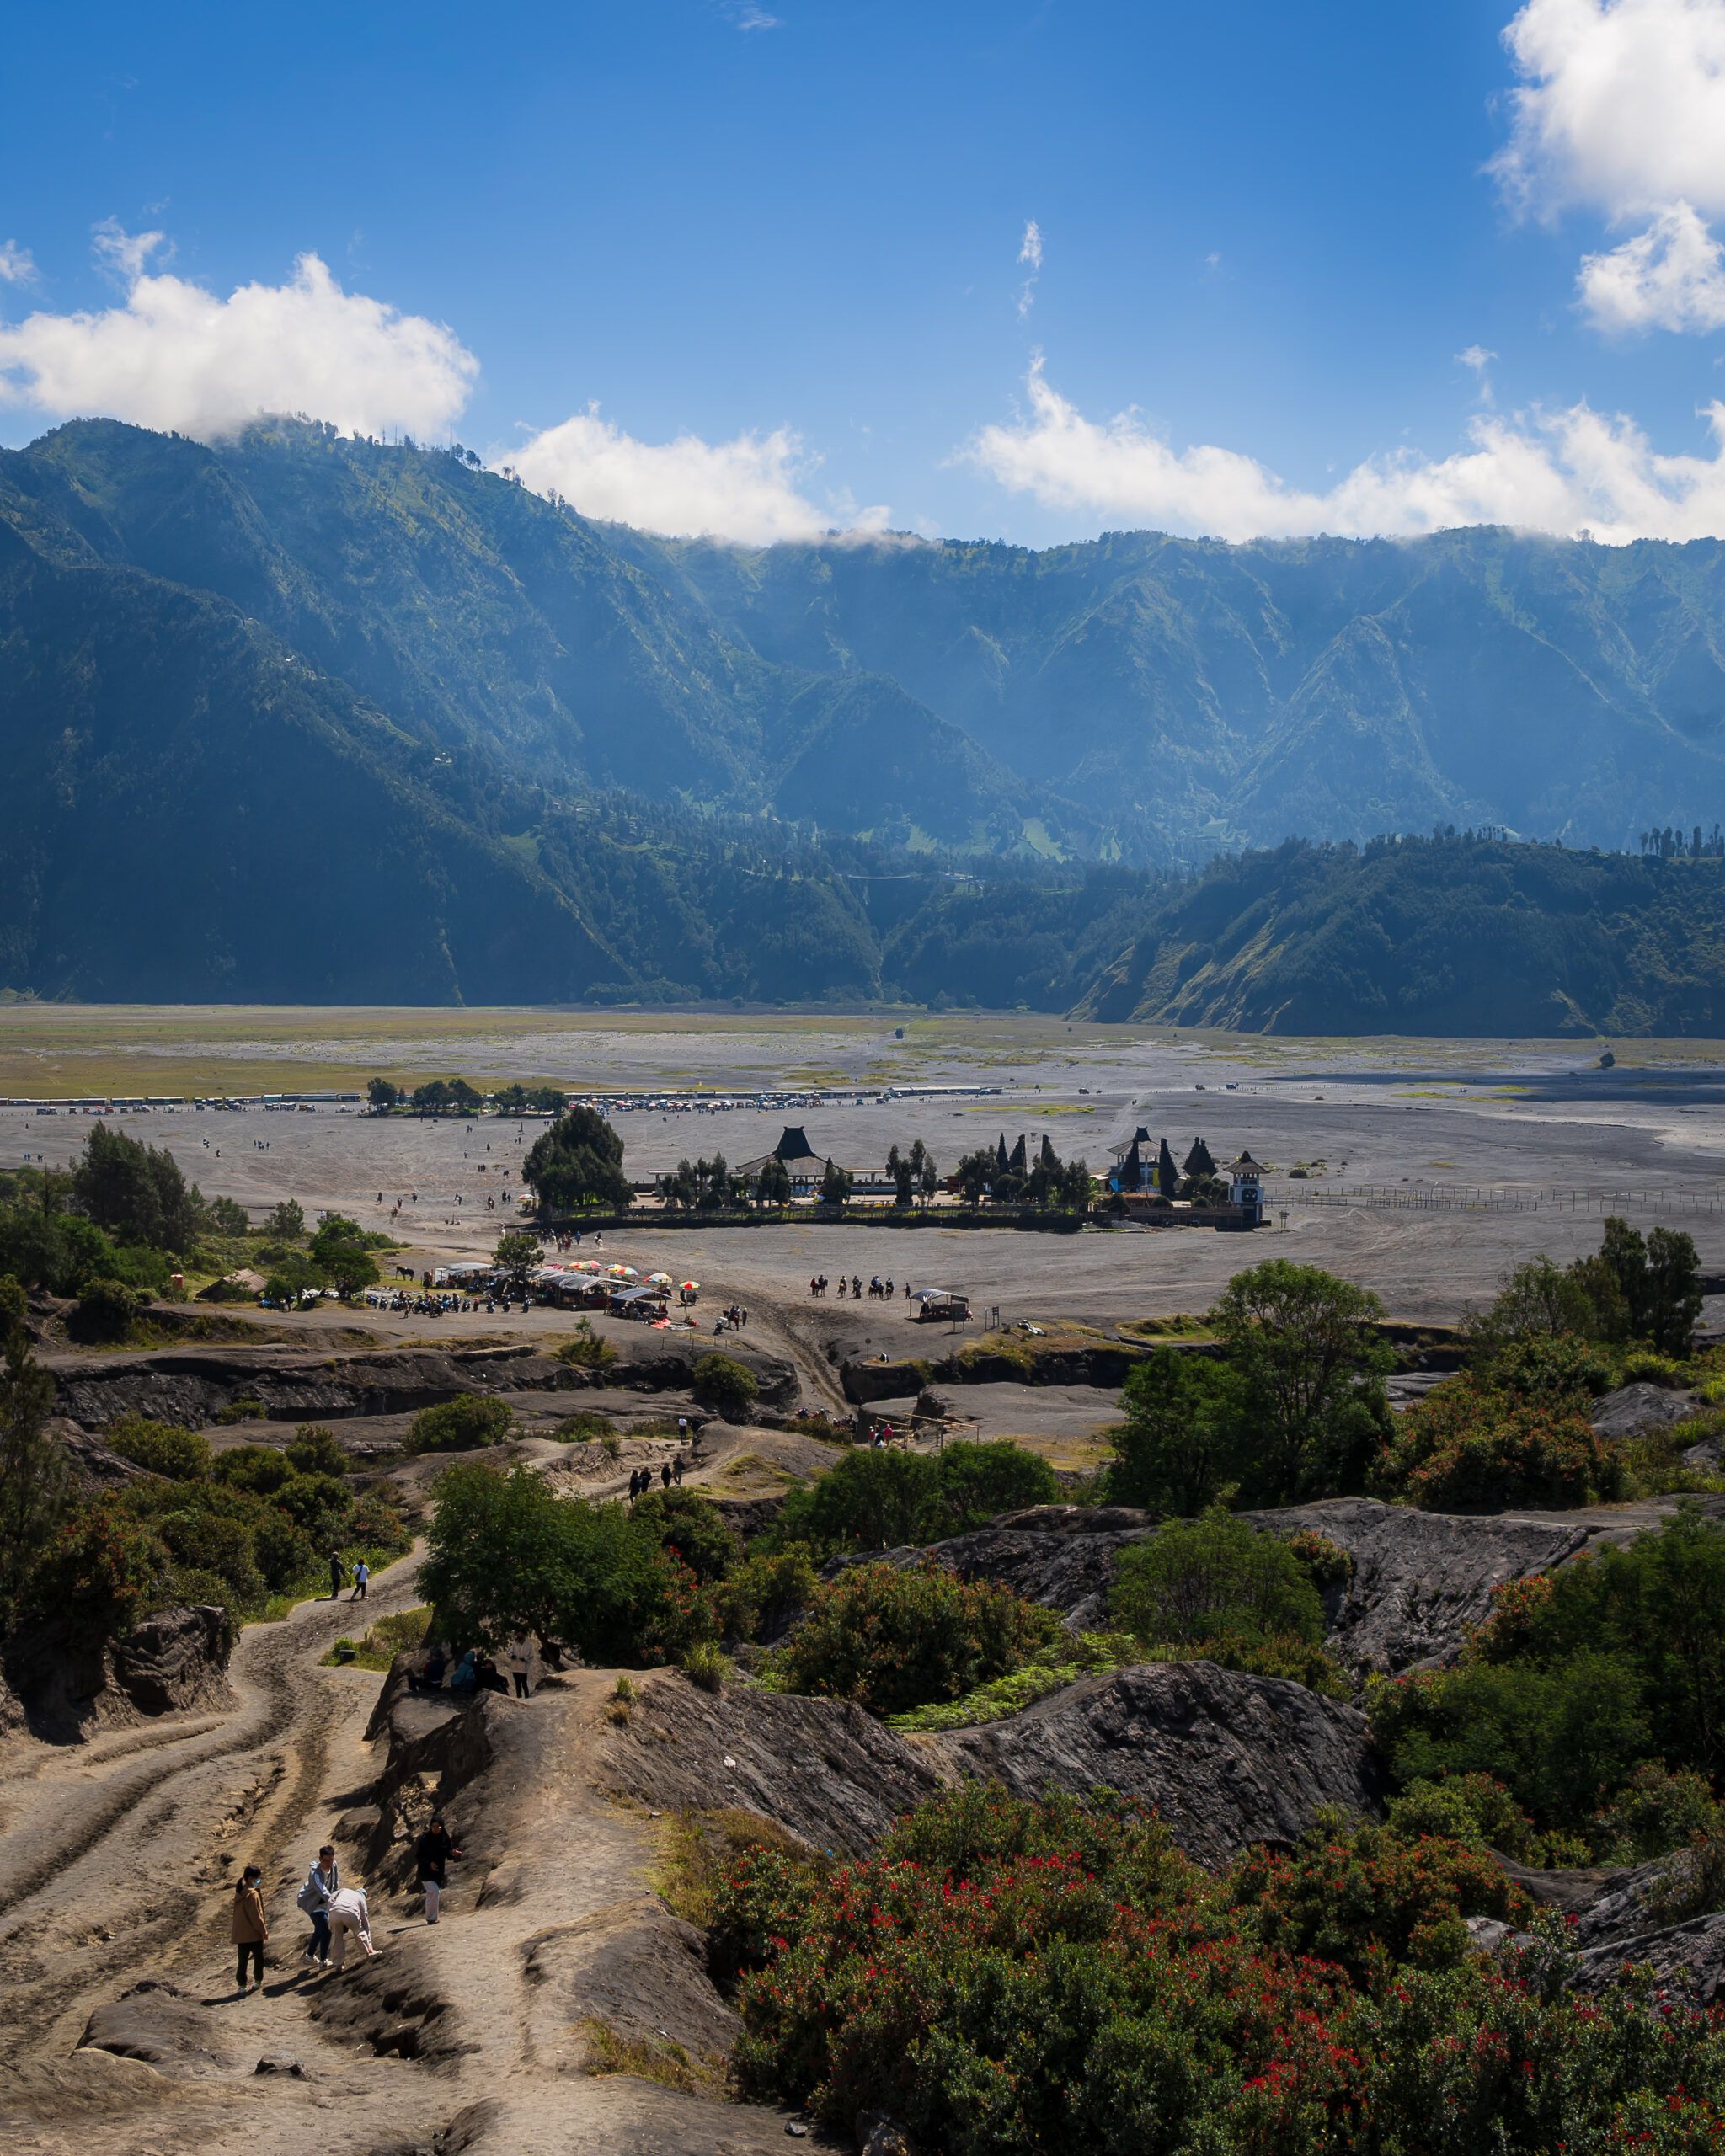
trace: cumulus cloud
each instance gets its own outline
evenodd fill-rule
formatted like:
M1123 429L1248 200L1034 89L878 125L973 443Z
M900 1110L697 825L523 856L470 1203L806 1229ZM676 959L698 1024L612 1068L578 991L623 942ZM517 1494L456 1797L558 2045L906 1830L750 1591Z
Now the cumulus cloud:
M1019 288L1017 302L1018 316L1022 318L1028 314L1034 302L1036 286L1043 264L1044 246L1039 222L1032 218L1025 225L1017 258L1018 264L1026 267L1028 272Z
M814 538L841 524L864 532L882 527L887 513L879 508L857 511L844 502L820 510L804 489L814 465L795 434L785 429L712 443L690 434L659 445L640 441L600 417L594 408L534 435L509 461L526 483L538 492L562 496L583 515L670 535L705 535L751 545Z
M1519 208L1546 213L1573 205L1597 210L1613 226L1647 218L1645 228L1616 248L1584 257L1577 284L1580 307L1598 328L1704 332L1725 325L1725 270L1705 218L1725 211L1725 0L1527 0L1503 35L1521 83L1512 96L1512 134L1493 167Z
M1725 326L1725 251L1690 204L1679 202L1660 214L1647 229L1612 250L1584 257L1578 280L1581 305L1598 327L1620 332L1660 328L1678 332L1706 332Z
M37 272L31 253L11 238L0 243L0 284L26 284L35 280Z
M1725 0L1527 0L1503 34L1522 84L1512 94L1512 136L1493 167L1515 200L1534 210L1586 204L1615 220L1648 214L1681 200L1712 216L1725 210Z
M0 323L0 399L57 417L99 414L211 440L236 431L261 413L305 411L349 431L436 431L464 408L479 364L446 327L340 287L317 254L302 254L283 285L244 284L223 299L200 285L169 274L147 274L147 261L163 243L160 234L129 235L111 225L97 232L97 257L124 285L124 301L105 310L60 314L36 311L16 324Z
M1252 456L1210 445L1173 450L1131 409L1100 422L1088 419L1049 384L1039 360L1028 379L1028 408L1012 424L985 427L959 455L1002 485L1051 507L1136 524L1233 540L1310 534L1410 536L1466 525L1492 522L1567 535L1588 529L1600 542L1725 536L1725 403L1712 403L1702 414L1712 441L1709 455L1661 456L1627 416L1598 414L1585 403L1518 418L1482 413L1469 425L1466 449L1436 460L1407 451L1366 461L1323 492L1293 488Z

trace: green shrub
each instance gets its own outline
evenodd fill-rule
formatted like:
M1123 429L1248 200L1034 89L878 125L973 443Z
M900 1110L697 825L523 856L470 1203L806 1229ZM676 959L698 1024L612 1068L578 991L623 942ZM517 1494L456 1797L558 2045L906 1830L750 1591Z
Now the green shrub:
M1354 1576L1355 1564L1352 1553L1316 1529L1300 1529L1286 1537L1287 1545L1319 1596L1333 1588L1348 1585Z
M198 1480L209 1473L212 1465L211 1447L200 1433L131 1414L109 1426L103 1433L103 1442L113 1451L151 1472L172 1480Z
M1222 1513L1211 1512L1195 1520L1167 1523L1146 1540L1122 1551L1111 1599L1114 1613L1146 1646L1200 1654L1225 1641L1245 1646L1277 1637L1320 1642L1323 1633L1322 1607L1305 1566L1288 1542Z
M261 1401L254 1397L243 1396L234 1399L216 1411L211 1419L218 1424L232 1425L248 1421L267 1420L267 1412Z
M131 1287L113 1278L96 1278L88 1280L81 1290L72 1319L72 1328L79 1337L93 1342L115 1342L126 1339L141 1307L141 1299Z
M248 1613L248 1608L231 1582L215 1572L199 1567L175 1565L171 1568L163 1601L193 1607L217 1607L223 1610L229 1629L237 1630Z
M160 1606L168 1582L173 1561L152 1526L128 1513L115 1497L103 1498L71 1518L50 1540L26 1582L26 1598L40 1614L65 1615L77 1636L93 1641L124 1636L149 1609Z
M272 1510L269 1516L259 1523L252 1535L252 1547L257 1567L267 1588L273 1593L285 1592L314 1572L320 1551L310 1535L288 1515Z
M697 1492L676 1486L649 1490L636 1501L632 1512L635 1523L655 1538L661 1547L680 1557L704 1586L723 1579L737 1560L740 1547L737 1536L710 1501Z
M759 1392L759 1384L752 1370L730 1356L710 1353L695 1364L692 1388L695 1399L726 1421L743 1421Z
M1514 1394L1487 1389L1468 1374L1445 1380L1401 1415L1372 1471L1371 1487L1388 1497L1404 1497L1425 1509L1468 1513L1495 1511L1518 1505L1573 1507L1621 1495L1626 1474L1623 1450L1594 1430L1578 1401L1567 1396L1552 1404L1521 1401Z
M610 1368L617 1361L617 1352L614 1345L597 1334L590 1320L584 1315L578 1320L572 1337L553 1350L557 1359L574 1367L600 1370Z
M212 1480L267 1497L280 1488L296 1470L286 1451L267 1446L247 1444L216 1453L211 1460L209 1472Z
M1417 1780L1386 1805L1388 1825L1410 1841L1428 1836L1446 1839L1477 1850L1495 1850L1519 1863L1533 1863L1539 1854L1532 1823L1503 1786L1487 1774L1470 1772L1439 1780Z
M591 1411L581 1411L564 1418L558 1426L554 1436L563 1443L604 1442L607 1438L617 1443L617 1434L615 1424L610 1417Z
M296 1472L339 1475L344 1473L348 1465L347 1455L332 1431L323 1426L307 1425L297 1428L294 1439L286 1449L286 1458Z
M1061 1486L1044 1460L1008 1440L981 1444L959 1440L933 1455L889 1448L857 1447L811 1483L788 1493L774 1529L775 1542L802 1541L825 1552L892 1548L927 1543L974 1530L1003 1512L1059 1499Z
M269 1502L295 1524L323 1552L350 1536L354 1498L344 1480L333 1475L313 1473L293 1475L275 1492Z
M415 1413L409 1425L404 1449L414 1454L433 1451L462 1452L480 1449L504 1441L510 1435L514 1417L507 1402L493 1396L464 1395Z
M813 1599L816 1586L815 1572L808 1545L795 1542L773 1550L751 1553L733 1566L718 1590L716 1605L723 1636L748 1641L776 1626Z
M243 1521L202 1509L188 1508L158 1516L155 1528L178 1566L216 1574L231 1588L236 1606L242 1610L259 1607L267 1596L264 1581L254 1553L254 1531Z
M776 1677L789 1690L855 1700L878 1715L900 1711L940 1700L953 1699L1017 1667L1062 1631L1059 1617L988 1582L964 1583L935 1563L903 1571L886 1563L852 1566L830 1582L817 1588L803 1621L772 1662Z
M1703 1841L1716 1840L1725 1835L1725 1812L1704 1776L1689 1769L1673 1774L1658 1761L1643 1762L1590 1822L1588 1839L1599 1862L1636 1865Z

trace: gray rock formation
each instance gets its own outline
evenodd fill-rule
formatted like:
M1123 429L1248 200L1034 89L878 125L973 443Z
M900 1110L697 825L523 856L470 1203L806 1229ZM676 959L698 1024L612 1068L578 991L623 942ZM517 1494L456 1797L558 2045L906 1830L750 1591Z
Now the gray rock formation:
M94 2011L80 2041L80 2048L91 2048L146 2063L159 2071L177 2076L199 2077L223 2072L232 2060L215 2012L170 1983L147 1979Z
M1468 1630L1487 1620L1496 1587L1551 1568L1586 1545L1599 1530L1595 1522L1510 1515L1460 1516L1423 1512L1363 1498L1346 1498L1242 1515L1255 1524L1282 1533L1313 1529L1348 1551L1355 1562L1353 1579L1326 1597L1330 1646L1342 1659L1359 1667L1391 1673L1454 1661Z
M1362 1713L1290 1682L1251 1676L1195 1662L1147 1664L1078 1683L1006 1722L943 1735L932 1742L953 1770L998 1780L1017 1796L1034 1798L1054 1788L1080 1793L1103 1784L1155 1804L1183 1849L1205 1864L1220 1865L1253 1843L1297 1839L1325 1806L1357 1813L1375 1809L1382 1791Z
M1645 1382L1633 1382L1604 1396L1594 1403L1589 1418L1596 1433L1620 1441L1648 1431L1662 1430L1696 1417L1701 1407L1694 1393L1673 1390Z
M602 1750L601 1780L612 1790L665 1808L734 1808L758 1813L814 1849L857 1854L868 1848L903 1811L928 1797L942 1785L942 1775L929 1755L851 1703L779 1694L740 1685L714 1697L674 1671L641 1682L641 1695L628 1722L608 1734Z
M466 1393L561 1392L591 1390L600 1374L569 1366L529 1346L437 1349L382 1349L330 1355L291 1347L235 1345L69 1359L56 1365L56 1412L94 1432L131 1412L200 1428L238 1399L256 1400L271 1421L335 1420L413 1412ZM632 1390L687 1390L703 1347L654 1338L635 1346L603 1375L606 1386ZM726 1349L754 1369L763 1403L788 1406L798 1391L794 1370L782 1358L731 1348Z
M195 1706L223 1705L229 1700L225 1673L233 1637L226 1614L219 1606L174 1606L152 1614L122 1640L93 1645L80 1638L66 1613L21 1626L6 1640L0 1688L0 1736L10 1727L26 1726L36 1736L56 1741L77 1740L96 1728Z
M1626 1966L1646 1967L1670 1993L1702 2008L1725 2001L1725 1913L1682 1914L1695 1859L1687 1850L1631 1868L1541 1872L1506 1865L1505 1869L1544 1907L1557 1909L1573 1920L1568 1941L1579 1957L1575 1988L1596 1993L1616 1983Z
M1156 1515L1130 1508L1043 1505L1001 1516L983 1529L923 1548L909 1547L842 1558L828 1566L829 1574L851 1563L883 1560L903 1567L932 1556L965 1581L985 1580L1006 1586L1027 1599L1062 1612L1074 1634L1101 1625L1107 1620L1107 1598L1119 1550L1154 1531Z

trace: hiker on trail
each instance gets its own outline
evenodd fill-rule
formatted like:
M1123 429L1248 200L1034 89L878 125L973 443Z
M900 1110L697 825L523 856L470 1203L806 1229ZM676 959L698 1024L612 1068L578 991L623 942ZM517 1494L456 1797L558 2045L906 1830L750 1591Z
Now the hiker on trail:
M677 1419L677 1436L680 1447L686 1444L688 1431L688 1419L686 1416L679 1416Z
M356 1941L366 1959L377 1958L378 1951L372 1943L370 1929L368 1901L363 1889L340 1887L332 1895L328 1913L333 1938L332 1970L339 1972L343 1969L350 1940Z
M515 1697L526 1700L530 1695L529 1683L532 1655L531 1643L526 1633L517 1633L507 1645L505 1660L512 1679Z
M435 1813L427 1829L418 1838L415 1852L417 1881L424 1891L426 1922L434 1925L440 1921L441 1893L447 1884L446 1870L449 1859L460 1857L462 1853L454 1844L441 1815Z
M329 1557L329 1575L331 1585L330 1598L334 1601L339 1598L347 1577L346 1570L338 1552L332 1550Z
M350 1598L350 1601L365 1601L367 1598L367 1588L370 1574L369 1567L362 1558L355 1561L353 1570L354 1588Z
M315 1963L327 1967L330 1959L331 1939L328 1912L330 1899L340 1884L334 1845L325 1844L319 1849L318 1855L296 1897L296 1906L309 1918L313 1930L303 1958L308 1967Z
M242 1993L248 1989L248 1962L254 1967L256 1988L262 1988L264 1968L263 1949L269 1935L261 1890L261 1871L256 1865L247 1865L236 1886L231 1919L230 1940L238 1947L236 1986Z
M680 1453L672 1462L673 1478L676 1484L681 1486L683 1479L685 1466L684 1456Z
M671 1486L672 1472L670 1465L668 1461L663 1464L660 1470L662 1486L667 1490Z

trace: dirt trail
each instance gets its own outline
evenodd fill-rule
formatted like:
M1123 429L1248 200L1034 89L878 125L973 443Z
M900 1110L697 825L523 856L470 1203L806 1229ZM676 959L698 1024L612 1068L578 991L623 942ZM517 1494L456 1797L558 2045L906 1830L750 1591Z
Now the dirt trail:
M660 1843L649 1817L620 1807L594 1788L593 1764L614 1674L582 1671L550 1682L531 1701L483 1700L496 1757L467 1801L473 1822L437 1929L425 1926L419 1898L368 1881L381 1960L338 1977L307 1977L298 1961L306 1927L292 1901L307 1860L341 1812L366 1802L384 1748L363 1739L380 1680L362 1672L321 1668L318 1657L361 1614L345 1602L303 1604L285 1623L243 1631L232 1662L232 1710L187 1714L54 1751L26 1741L0 1758L0 1966L12 2039L0 2076L0 2151L77 2156L297 2156L307 2143L355 2156L697 2149L750 2156L783 2145L784 2118L622 2075L590 2073L595 2018L652 2034L661 2021L697 2055L724 2049L729 2031L688 1940L646 1884ZM77 2047L90 2015L144 1981L175 1987L180 1999L147 1994L143 2011L176 2016L193 2033L158 2065ZM264 1991L236 1995L226 1919L236 1864L260 1864L273 1930ZM417 1559L412 1556L373 1577L370 1615L411 1606ZM255 2071L271 2055L299 2062L304 2076ZM360 1867L345 1844L340 1859L350 1878Z
M32 2048L66 2051L75 2042L92 2006L143 1972L166 1977L200 1964L224 1919L234 1860L259 1861L269 1877L323 1794L325 1764L343 1729L363 1716L369 1700L318 1662L332 1641L361 1621L361 1609L344 1600L302 1603L283 1623L244 1628L230 1661L232 1710L169 1716L146 1730L131 1726L82 1744L51 1748L19 1739L0 1752L0 1972L12 2034ZM411 1605L418 1558L412 1554L374 1576L365 1611L370 1618Z

